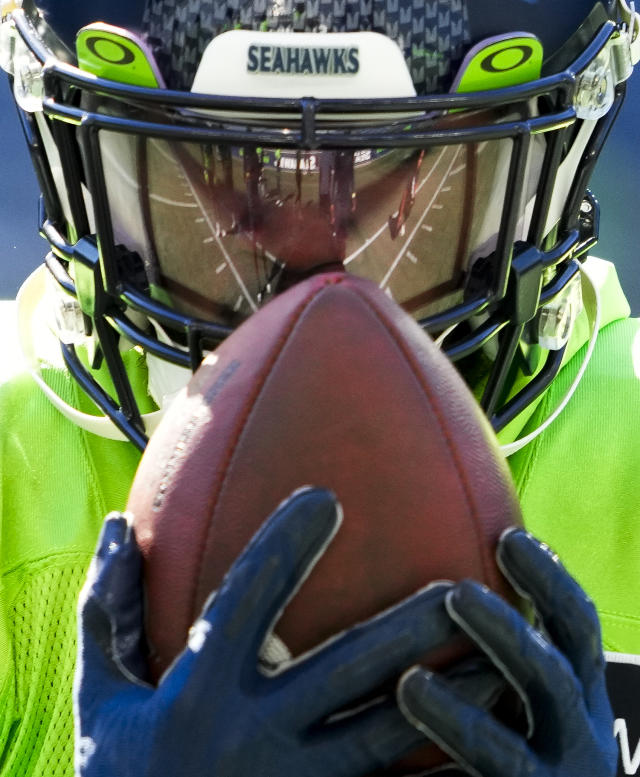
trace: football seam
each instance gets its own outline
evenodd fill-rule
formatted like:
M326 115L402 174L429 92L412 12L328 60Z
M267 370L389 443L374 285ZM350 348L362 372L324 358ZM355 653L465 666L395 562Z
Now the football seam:
M409 366L414 377L422 388L425 396L433 411L455 465L456 472L464 494L472 519L472 523L476 536L481 566L485 580L493 580L494 576L490 573L490 565L485 556L483 536L479 526L479 515L465 473L465 469L461 463L455 447L452 443L448 428L444 421L444 417L439 406L435 401L433 394L428 385L423 381L411 352L404 346L393 321L383 316L382 311L376 308L362 291L356 287L349 287L361 298L384 327Z
M210 493L207 505L207 512L213 520L209 521L204 539L200 546L192 589L190 597L190 610L189 615L192 620L197 613L196 604L198 593L201 586L202 567L206 549L209 547L210 535L213 529L216 499L223 490L230 473L230 465L233 459L247 423L252 413L254 407L266 383L292 334L303 315L313 301L329 286L341 284L346 278L331 276L324 277L322 284L307 297L306 296L292 314L290 322L274 344L271 356L258 377L254 389L245 402L232 435L233 443L229 448L224 460L221 465L219 474Z
M466 475L456 448L452 443L450 433L441 409L429 387L423 380L414 357L398 335L397 325L378 308L373 305L371 301L355 283L347 283L347 291L353 291L380 323L389 336L393 344L409 367L412 374L436 418L444 441L452 458L456 475L461 486L471 518L471 523L476 536L479 562L485 580L493 581L495 576L490 573L490 563L483 545L484 537L479 527L480 517ZM214 506L230 475L231 465L249 419L262 392L292 335L304 314L316 299L329 287L353 280L348 277L338 277L331 275L323 279L321 284L302 300L292 314L290 321L273 345L270 357L257 379L254 389L239 413L232 437L233 443L229 447L218 476L209 494L206 511L213 518L218 509ZM191 619L196 615L196 603L202 582L203 561L215 520L210 520L198 556L195 576L189 598Z

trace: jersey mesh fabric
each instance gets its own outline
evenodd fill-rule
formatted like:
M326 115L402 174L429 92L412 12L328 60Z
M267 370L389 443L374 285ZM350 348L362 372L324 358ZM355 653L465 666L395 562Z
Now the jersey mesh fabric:
M73 777L73 732L71 690L75 659L76 631L75 616L78 593L88 567L103 518L109 510L123 509L140 454L132 444L101 439L70 424L49 402L29 375L16 377L0 389L0 595L0 736L0 777ZM95 410L67 374L49 369L45 377L61 396L87 413ZM139 353L127 354L130 371L146 384L146 372ZM154 409L147 399L143 412Z
M22 724L17 728L10 756L3 769L3 774L30 775L42 774L51 777L68 777L73 757L73 736L71 688L75 661L75 609L77 594L86 573L86 558L60 559L58 566L31 570L20 596L14 603L9 614L9 626L14 636L16 683L19 695L18 702L22 715Z

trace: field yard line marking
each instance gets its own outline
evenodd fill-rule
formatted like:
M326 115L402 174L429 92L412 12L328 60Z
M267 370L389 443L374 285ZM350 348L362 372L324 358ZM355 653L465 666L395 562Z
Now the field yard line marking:
M382 232L388 227L388 223L386 220L382 225L371 237L367 238L363 244L359 248L343 261L343 265L345 266L358 256L361 253L375 240L379 237ZM416 189L416 194L425 185L439 164L442 157L445 152L447 147L443 147L440 154L423 180Z
M232 262L229 252L227 251L212 224L209 215L205 210L202 203L189 178L183 168L185 175L197 204L200 209L213 236L226 260L228 265L232 272L241 290L243 295L254 313L258 308L245 285L237 269ZM236 306L235 310L239 309Z
M435 200L440 193L442 187L448 179L450 171L460 151L460 147L458 147L442 180L436 190L425 210L408 237L379 285L381 289L385 286L396 267L421 224L424 220L432 206Z
M197 204L193 202L181 202L174 200L152 193L149 194L150 199L166 204L177 207L188 208L198 208Z

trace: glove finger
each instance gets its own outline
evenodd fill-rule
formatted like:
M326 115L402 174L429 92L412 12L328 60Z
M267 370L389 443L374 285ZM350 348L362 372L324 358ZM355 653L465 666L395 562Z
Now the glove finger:
M358 713L327 724L312 735L305 748L312 759L317 759L318 763L331 764L331 768L325 771L333 777L348 777L368 774L391 764L410 751L427 744L426 736L406 720L393 699L388 699Z
M488 589L472 581L466 580L453 587L446 596L446 607L451 616L512 683L523 699L529 719L530 733L541 723L550 728L562 726L568 709L575 715L584 712L581 692L570 664L547 639L524 619L518 611ZM534 719L533 710L544 710L544 719Z
M307 724L318 721L334 712L375 692L390 681L395 681L407 667L413 665L431 651L455 640L460 641L463 635L447 613L444 603L445 592L451 587L449 583L437 583L429 586L393 607L362 623L320 646L311 654L277 669L283 680L283 708L287 703L291 688L295 688L300 702L289 714Z
M505 690L510 688L503 675L492 663L487 657L476 655L457 663L451 668L441 674L449 686L464 699L469 702L487 709L492 709Z
M532 777L539 773L539 762L527 746L526 741L495 720L491 714L474 703L467 701L449 684L429 672L416 666L404 674L398 685L397 694L398 706L407 720L448 754L466 771L473 775L490 775L494 777L518 777L523 774Z
M111 698L119 687L129 687L132 680L138 681L141 672L146 671L144 654L141 648L142 620L140 576L141 572L140 554L131 533L126 517L115 512L106 518L78 605L78 661L74 685L74 694L80 709L88 714L104 700ZM136 670L136 676L132 676L132 670Z
M532 599L534 606L551 638L572 665L576 675L589 695L594 684L599 688L602 684L602 680L605 663L602 651L600 626L594 605L582 589L567 572L549 548L521 529L505 533L501 539L498 550L498 562L516 590Z
M230 569L218 592L211 597L191 630L187 647L170 670L189 676L189 682L196 685L211 676L221 661L225 662L227 676L232 683L239 672L248 669L257 671L259 651L267 633L282 610L326 548L339 527L341 512L333 495L325 490L309 488L296 492L277 509L261 528Z

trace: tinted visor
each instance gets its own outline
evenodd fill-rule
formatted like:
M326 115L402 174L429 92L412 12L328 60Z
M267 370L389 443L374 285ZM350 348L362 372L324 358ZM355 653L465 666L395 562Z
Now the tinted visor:
M373 280L399 304L417 318L423 318L463 302L470 269L479 258L489 256L495 248L505 208L505 195L513 141L507 138L464 144L406 148L302 151L223 144L203 144L129 135L104 129L100 131L100 145L115 242L141 255L153 296L181 312L222 323L236 324L275 294L318 269L343 266L347 271ZM543 150L528 157L523 203L529 202L537 184ZM527 232L527 208L521 203L510 203L517 208L517 239Z

